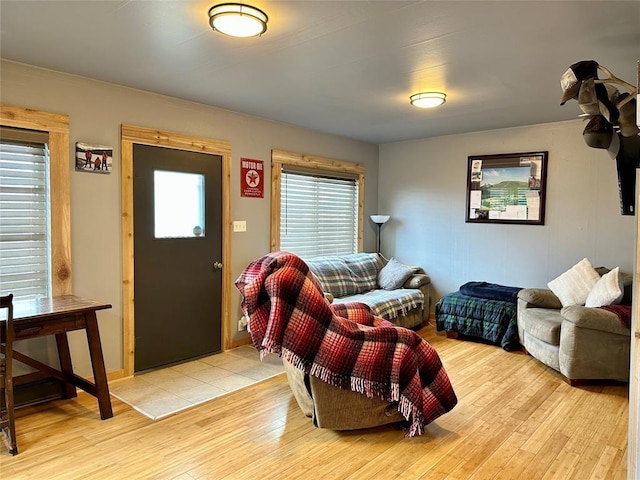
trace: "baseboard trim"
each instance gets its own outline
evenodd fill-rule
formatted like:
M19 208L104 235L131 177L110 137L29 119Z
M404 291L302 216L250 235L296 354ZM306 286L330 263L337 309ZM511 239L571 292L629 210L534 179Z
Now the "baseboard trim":
M251 345L252 341L250 337L249 337L244 338L239 340L235 340L231 342L231 349L236 348L247 345Z

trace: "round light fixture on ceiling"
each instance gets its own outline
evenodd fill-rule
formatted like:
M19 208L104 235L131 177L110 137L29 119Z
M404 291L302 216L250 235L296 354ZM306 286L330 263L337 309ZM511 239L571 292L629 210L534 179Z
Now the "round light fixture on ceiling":
M236 3L226 3L216 5L210 8L208 13L209 17L209 23L214 30L229 36L240 37L247 37L258 36L264 33L267 29L268 16L262 10L248 5Z
M432 108L444 104L446 100L446 94L439 92L422 92L410 96L410 103L414 106L421 108Z

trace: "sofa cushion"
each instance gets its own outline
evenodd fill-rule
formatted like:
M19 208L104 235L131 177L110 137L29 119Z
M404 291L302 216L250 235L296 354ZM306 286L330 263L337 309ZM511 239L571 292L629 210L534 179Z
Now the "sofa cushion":
M321 285L324 292L330 293L336 297L342 297L365 292L376 288L378 271L382 265L377 253L358 253L356 254L316 257L305 261Z
M624 293L620 283L619 272L619 268L617 267L603 275L589 293L585 302L585 307L597 307L619 303L622 299Z
M536 307L549 308L561 309L562 305L557 296L551 291L547 289L535 288L526 288L518 291L518 298Z
M564 307L574 305L584 305L589 293L598 281L600 277L588 259L584 258L570 269L548 283L548 286L559 299Z
M561 325L563 320L559 310L555 309L537 308L528 308L520 311L520 321L524 330L530 335L548 344L555 345L559 345Z
M403 286L403 288L412 289L416 289L430 284L431 282L430 278L427 274L423 273L416 273L411 276L407 280ZM424 272L419 267L418 272Z
M528 353L535 358L544 364L560 372L559 357L558 353L559 349L559 345L552 345L541 340L531 335L527 331L524 334L524 344Z
M387 264L379 272L377 278L377 282L380 287L386 290L394 290L402 287L403 285L412 274L416 272L417 268L406 265L403 264L393 257L392 257Z

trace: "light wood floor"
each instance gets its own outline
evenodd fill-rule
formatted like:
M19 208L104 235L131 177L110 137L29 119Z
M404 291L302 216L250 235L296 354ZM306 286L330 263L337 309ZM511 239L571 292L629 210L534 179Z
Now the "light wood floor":
M460 401L456 408L430 425L426 435L409 440L395 426L345 433L316 429L299 410L282 375L158 421L153 422L117 400L113 401L115 417L100 422L95 399L82 393L75 400L62 400L20 410L17 425L20 454L11 458L4 449L0 454L0 478L5 479L253 479L454 479L626 479L628 388L620 385L571 388L557 374L523 353L508 353L498 347L437 336L430 326L420 332L439 351Z

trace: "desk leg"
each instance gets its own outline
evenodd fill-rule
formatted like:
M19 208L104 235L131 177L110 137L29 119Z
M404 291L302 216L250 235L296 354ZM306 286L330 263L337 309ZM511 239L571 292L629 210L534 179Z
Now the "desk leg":
M61 371L66 374L72 374L73 370L69 347L68 340L66 332L55 335ZM77 397L77 389L72 383L66 382L64 384L65 398L72 398Z
M113 417L111 402L110 399L106 372L101 345L96 315L95 311L85 313L86 328L86 332L94 377L101 418L103 420Z

